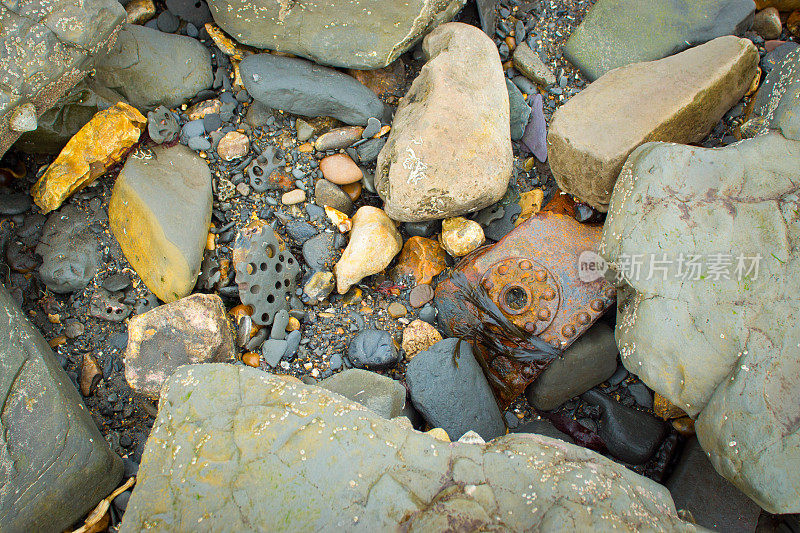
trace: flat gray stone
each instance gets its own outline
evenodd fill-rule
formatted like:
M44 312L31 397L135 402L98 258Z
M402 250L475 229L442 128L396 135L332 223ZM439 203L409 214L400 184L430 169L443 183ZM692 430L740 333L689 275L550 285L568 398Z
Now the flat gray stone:
M634 531L694 531L694 525L679 520L666 488L589 450L538 435L509 435L488 444L448 443L380 417L363 406L320 388L297 383L244 366L212 364L182 367L169 379L162 393L158 417L147 444L132 496L119 531L205 529L213 531L275 530L314 531L335 529L350 531L452 531L455 524L470 530L584 531L619 529Z
M125 24L118 36L116 43L110 53L97 61L95 79L101 84L122 94L129 103L143 112L153 110L156 106L176 107L195 96L199 91L210 88L213 80L209 50L194 38L166 33L143 26Z
M374 372L360 369L348 369L320 381L319 386L330 391L341 395L350 400L363 405L382 417L388 419L402 415L406 401L406 388L398 381Z
M388 112L384 105L372 91L353 78L335 70L318 65L303 59L277 56L270 54L257 54L245 58L240 65L240 73L246 90L254 99L271 108L309 117L329 116L351 125L365 125L370 117L374 117L388 120Z
M415 407L432 426L444 429L452 439L456 440L469 430L476 431L486 442L505 433L505 426L494 396L479 364L475 359L470 344L465 341L460 344L460 354L457 360L457 367L453 357L458 338L449 338L438 342L430 348L415 355L407 367L406 379L411 399Z
M99 266L98 239L89 226L94 222L88 214L80 211L73 203L51 213L45 225L36 252L43 258L38 270L41 281L51 290L57 293L68 293L83 289L96 274Z
M58 363L47 342L30 323L4 288L0 286L0 395L3 399L0 409L0 521L3 531L60 531L67 530L117 487L122 475L122 461L108 446L85 407L75 387Z
M440 24L448 21L465 5L465 0L306 0L300 3L265 0L209 0L209 6L215 21L237 41L263 49L277 50L309 58L318 64L359 69L373 69L385 67L413 46L420 38Z
M92 70L94 58L105 53L113 43L126 14L121 5L116 0L86 0L79 2L64 0L34 0L26 2L5 2L0 5L0 26L2 33L3 50L0 54L0 137L0 156L19 138L20 132L11 130L8 119L22 106L33 104L40 115L49 109Z
M581 23L572 33L563 50L564 56L592 82L612 69L633 63L660 59L722 36L743 34L752 24L755 8L754 0L598 0Z

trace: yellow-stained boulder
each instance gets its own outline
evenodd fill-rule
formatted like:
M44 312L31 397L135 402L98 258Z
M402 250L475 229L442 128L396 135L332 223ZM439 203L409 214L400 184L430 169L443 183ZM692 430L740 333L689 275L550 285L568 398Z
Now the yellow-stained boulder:
M130 157L117 178L109 205L109 221L111 230L119 242L125 255L145 284L157 297L166 302L172 302L189 294L196 283L211 218L212 191L210 170L205 160L183 145L177 145L169 148L156 147L151 152Z
M91 184L110 167L120 161L126 152L137 142L146 124L147 120L138 110L123 102L119 102L110 108L99 112L71 138L59 155L33 187L31 191L34 201L45 214L60 207L64 201L75 192Z

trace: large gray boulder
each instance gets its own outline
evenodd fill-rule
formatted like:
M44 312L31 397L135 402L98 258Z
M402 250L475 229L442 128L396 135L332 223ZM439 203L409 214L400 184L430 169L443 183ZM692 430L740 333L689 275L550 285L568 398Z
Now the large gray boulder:
M21 114L29 114L26 123L48 110L92 69L95 56L105 53L113 43L116 35L125 19L125 11L116 0L86 0L79 2L64 0L35 0L28 2L3 2L0 6L0 21L2 48L0 55L0 156L13 144L23 131L12 129L11 120Z
M633 63L660 59L725 35L740 35L750 27L753 21L755 6L754 0L598 0L579 26L572 33L563 50L564 56L592 82L612 69Z
M623 364L657 392L695 418L698 439L717 470L770 513L800 513L800 403L796 400L800 384L800 302L796 296L800 291L800 191L797 177L800 143L774 130L717 150L663 143L646 143L631 154L616 184L599 251L617 275L618 314L616 336ZM798 100L793 100L792 113L800 112Z
M83 404L76 388L59 365L45 339L28 321L4 288L0 285L0 397L4 398L0 406L0 524L3 531L15 532L62 531L67 529L115 489L122 475L122 462L106 443Z
M185 36L170 34L139 25L125 24L119 34L114 48L105 56L97 61L95 79L102 85L122 94L130 104L143 112L149 111L160 105L171 107L179 106L196 95L199 91L209 88L213 83L209 50L195 39Z
M666 488L589 450L546 437L516 434L483 445L445 442L378 416L365 407L328 391L249 368L222 364L183 366L164 384L158 417L147 444L136 485L121 526L122 533L149 529L178 531L201 530L372 531L522 530L531 531L584 531L618 529L633 531L691 531L695 527L679 520Z
M427 61L398 107L387 142L378 156L374 185L384 202L384 210L394 220L413 222L453 217L481 209L498 201L505 194L512 171L512 155L508 92L497 48L491 40L477 28L463 23L448 23L440 26L424 39L423 48Z
M285 52L309 58L319 64L360 69L382 68L396 59L415 44L420 38L440 24L448 21L464 6L465 0L311 0L300 3L269 0L209 0L208 4L215 21L237 41L257 47Z

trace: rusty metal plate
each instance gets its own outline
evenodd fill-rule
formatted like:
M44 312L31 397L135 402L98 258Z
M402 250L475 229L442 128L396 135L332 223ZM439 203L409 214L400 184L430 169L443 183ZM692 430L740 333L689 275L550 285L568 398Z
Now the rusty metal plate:
M537 337L560 351L564 350L594 323L601 315L615 303L615 289L601 277L591 281L582 281L579 276L579 257L583 251L597 251L603 226L578 223L573 217L550 212L542 212L530 218L495 244L477 250L460 261L453 270L464 274L471 285L480 286L508 319L533 337ZM435 301L441 323L449 335L469 338L474 331L482 327L486 318L480 310L465 300L461 291L449 277L439 284L435 293ZM507 405L547 367L541 362L522 362L506 354L500 355L484 346L478 346L495 376L489 379L496 384L495 377L507 386L500 390L495 387L503 407Z

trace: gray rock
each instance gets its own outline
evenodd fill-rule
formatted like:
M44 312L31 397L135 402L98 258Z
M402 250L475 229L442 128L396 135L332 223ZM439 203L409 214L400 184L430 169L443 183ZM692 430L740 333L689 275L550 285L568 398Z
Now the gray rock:
M525 42L519 42L514 52L513 57L514 67L529 79L543 87L546 87L555 84L556 80L553 74L537 53L532 50Z
M666 484L678 509L687 510L698 525L714 530L735 533L752 533L756 528L761 510L757 505L728 481L717 473L694 436L686 444L681 454L680 459Z
M165 380L178 367L186 364L228 361L234 359L234 335L227 320L225 307L219 296L198 293L135 316L128 323L128 340L124 358L126 382L137 392L153 397L157 397Z
M299 347L302 335L301 330L296 330L289 333L286 339L287 344L283 356L284 359L289 360L293 359Z
M545 419L539 419L517 426L519 427L513 429L512 433L531 433L539 435L543 435L551 438L558 439L571 444L572 440L569 436L557 429L552 423Z
M770 129L780 130L785 138L796 140L800 140L800 116L798 102L800 98L800 47L796 47L787 52L785 56L777 62L765 79L757 93L753 109L751 123L755 122L758 126L757 130L748 134L752 135L765 132Z
M0 370L1 395L4 399L0 413L0 522L4 531L66 531L118 486L122 473L122 461L109 448L83 403L74 385L62 369L42 335L30 324L4 288L0 286Z
M122 533L152 529L175 529L177 524L226 531L250 529L308 531L335 529L359 531L446 531L461 523L470 530L593 531L610 529L684 531L696 530L693 525L679 520L666 488L586 449L535 435L510 435L488 444L451 444L377 416L364 407L317 387L294 383L252 368L218 364L183 367L170 379L162 395L158 418L147 443L137 481L120 528ZM180 475L170 475L180 465Z
M537 93L532 96L530 119L525 127L524 132L520 140L521 145L541 162L545 162L548 158L547 135L547 128L546 121L543 110L543 98L541 94Z
M627 463L642 464L653 456L667 433L667 428L664 422L648 413L629 407L594 389L583 394L581 398L591 405L599 407L600 415L598 434L611 454Z
M800 430L795 391L800 387L800 329L796 326L800 313L797 295L800 290L800 234L795 215L800 199L796 178L800 142L784 138L778 131L771 131L717 150L663 143L646 143L629 156L614 190L599 251L612 269L608 276L618 271L618 314L616 336L623 364L652 389L695 418L698 439L717 471L772 514L800 511ZM635 275L623 265L626 257L642 257L641 272L647 273L656 259L665 270L655 276ZM701 270L687 273L688 267L678 259L696 256Z
M267 339L262 346L262 355L269 366L273 368L277 367L283 357L288 345L288 341L281 339Z
M332 69L320 66L303 59L277 56L269 54L257 54L245 58L240 65L240 72L245 88L254 99L271 108L309 117L329 116L354 125L365 125L370 117L388 119L387 110L383 104L372 91L351 77Z
M166 5L168 10L175 15L197 27L202 28L207 23L213 20L207 3L203 0L166 0Z
M510 80L506 79L506 84L509 96L511 136L512 141L517 141L521 139L529 120L531 113L531 109L519 89Z
M382 417L388 419L394 418L402 414L406 399L406 390L400 382L374 372L360 369L349 369L322 380L318 386L341 395L352 401L360 403Z
M448 22L463 6L466 0L442 0L434 2L426 0L360 0L356 1L332 0L307 0L301 4L282 4L265 0L210 0L209 5L215 21L237 41L263 49L277 50L308 58L319 64L360 69L373 69L385 67L414 45L420 38L443 22Z
M529 403L536 408L545 411L554 409L572 397L579 395L603 382L613 375L617 366L617 349L613 330L603 323L596 323L564 352L562 356L551 363L545 370L525 391Z
M95 275L99 267L98 238L90 228L92 219L84 213L80 212L74 204L70 204L52 213L45 224L42 236L36 250L43 260L39 268L39 276L43 283L51 290L58 293L67 293L83 289Z
M412 401L415 407L433 427L442 427L455 441L468 431L472 430L488 441L505 433L505 427L493 393L467 341L461 343L457 366L454 360L454 350L459 339L449 338L438 342L428 350L419 353L408 363L406 379Z
M385 370L396 365L400 357L390 333L386 331L373 329L367 329L358 333L349 344L348 351L348 358L354 367L373 370Z
M286 340L286 328L289 322L289 315L288 310L282 309L275 313L273 320L273 323L271 327L270 338L281 340Z
M2 29L3 52L0 57L0 156L19 138L21 132L12 130L9 118L19 113L18 108L32 103L40 114L52 107L92 70L94 58L105 53L111 45L125 18L125 11L119 3L113 0L87 0L83 3L63 0L34 0L30 2L10 2L0 7L0 25Z
M358 161L362 163L370 163L376 160L381 150L386 143L387 139L386 136L375 139L371 139L357 146L355 150L357 155Z
M329 206L349 216L353 214L353 202L349 195L337 185L323 178L316 180L314 192L316 203L321 206Z
M379 154L375 174L375 186L384 203L384 210L391 219L406 222L432 220L458 216L481 209L499 200L506 191L512 172L513 157L511 144L508 93L499 56L493 42L477 28L463 23L446 23L424 38L423 48L427 62L400 103L386 144Z
M125 24L111 52L96 62L96 81L122 94L130 104L143 111L149 111L160 105L171 107L179 106L202 90L210 88L212 81L210 55L208 49L196 40L189 37L165 33L142 26Z
M753 0L598 0L579 26L573 32L563 49L564 56L592 82L612 69L633 63L661 59L686 49L726 35L740 35L749 28L753 21L755 6Z
M176 140L181 131L175 115L167 108L163 106L159 106L153 111L147 113L148 124L147 124L149 137L157 144L170 143Z
M245 123L254 128L266 126L270 118L273 118L273 114L271 109L260 102L254 100L248 108L245 117ZM298 121L298 140L302 142L309 139L313 133L313 128L312 128L304 122L310 128L310 131L303 129L302 135L300 125Z
M781 63L788 54L800 48L800 44L793 42L787 42L769 52L762 58L761 63L762 70L767 74L779 63Z
M337 242L337 236L332 233L327 233L323 232L305 242L302 248L303 257L309 267L316 271L323 271L332 269L337 260L338 253L341 248Z

